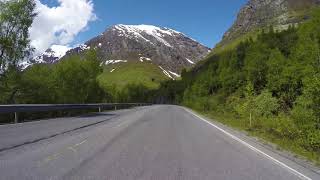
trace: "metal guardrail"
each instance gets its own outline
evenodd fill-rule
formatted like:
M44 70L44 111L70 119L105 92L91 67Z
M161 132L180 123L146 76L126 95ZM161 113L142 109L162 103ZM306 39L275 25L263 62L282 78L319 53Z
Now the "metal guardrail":
M137 106L142 106L151 105L147 103L105 103L103 104L24 104L4 105L0 105L0 114L9 113L14 113L15 115L15 123L19 123L19 118L18 113L27 112L47 112L52 111L67 110L88 109L96 109L100 112L102 112L104 108L105 109L112 108L116 110L118 109L116 108L125 108Z

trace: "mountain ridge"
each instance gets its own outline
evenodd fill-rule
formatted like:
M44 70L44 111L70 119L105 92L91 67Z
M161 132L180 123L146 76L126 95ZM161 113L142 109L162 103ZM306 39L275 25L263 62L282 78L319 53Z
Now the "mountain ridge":
M163 27L159 27L151 25L130 25L119 24L108 27L103 33L74 48L69 49L63 56L56 57L54 52L50 48L44 53L25 64L29 66L35 63L55 63L66 57L77 54L81 54L90 49L95 49L103 64L108 65L107 62L119 60L120 61L137 61L135 62L149 61L156 65L163 70L164 74L171 78L170 76L179 76L183 68L189 68L204 58L210 52L210 48L203 45L182 33L172 29ZM168 72L172 72L171 75L168 76Z

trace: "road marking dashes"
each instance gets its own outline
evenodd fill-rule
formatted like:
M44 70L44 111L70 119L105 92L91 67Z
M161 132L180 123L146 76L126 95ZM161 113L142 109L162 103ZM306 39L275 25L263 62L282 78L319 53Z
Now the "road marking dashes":
M38 167L40 167L44 165L49 163L49 162L57 159L65 153L62 153L66 150L70 150L74 153L78 152L77 151L77 148L83 144L87 142L87 140L85 140L81 142L72 146L68 146L68 147L60 151L60 153L58 153L51 155L47 157L42 161L39 161L38 163Z

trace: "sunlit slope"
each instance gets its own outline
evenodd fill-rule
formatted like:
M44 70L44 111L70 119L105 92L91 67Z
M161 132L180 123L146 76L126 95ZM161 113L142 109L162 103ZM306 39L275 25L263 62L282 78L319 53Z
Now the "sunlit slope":
M118 89L122 89L124 87L129 84L141 84L151 89L155 89L159 86L161 81L164 81L169 79L157 65L155 65L148 61L143 62L137 61L130 61L126 62L122 62L105 66L104 71L98 78L99 83L105 88L114 87Z

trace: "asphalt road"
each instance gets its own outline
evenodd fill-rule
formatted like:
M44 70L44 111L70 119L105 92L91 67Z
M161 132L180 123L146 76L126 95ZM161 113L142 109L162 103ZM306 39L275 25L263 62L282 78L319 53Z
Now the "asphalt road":
M95 115L70 118L64 118L14 125L8 125L0 126L0 180L21 180L26 179L53 180L57 179L92 180L147 180L151 179L168 180L191 180L195 179L204 180L271 180L320 179L319 174L278 154L264 147L235 131L223 127L217 124L211 124L197 115L182 107L159 105L105 113L100 113Z

